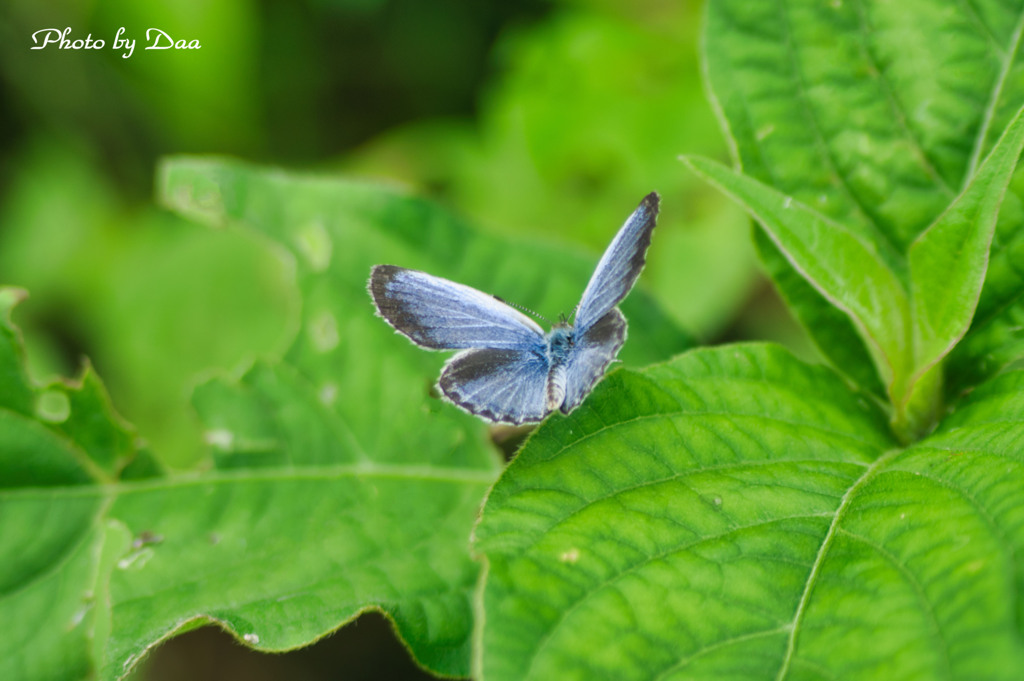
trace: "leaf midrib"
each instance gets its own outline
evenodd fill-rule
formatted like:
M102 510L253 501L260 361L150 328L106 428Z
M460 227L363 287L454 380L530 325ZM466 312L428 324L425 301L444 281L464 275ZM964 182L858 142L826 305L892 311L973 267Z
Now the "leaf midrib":
M1017 23L1011 38L1011 44L1007 50L1001 66L1000 73L993 86L989 101L982 118L982 123L979 127L965 173L963 178L961 190L965 190L976 172L981 160L982 150L992 124L998 104L1021 42L1022 34L1024 34L1024 10L1023 8L1018 17Z
M856 493L863 486L888 462L905 450L893 449L883 454L865 470L861 477L854 482L843 496L834 514L832 522L813 563L795 612L788 639L786 651L776 676L776 681L783 681L788 673L795 649L797 635L817 579L832 542L838 531L840 522Z
M877 75L878 84L885 94L886 100L895 119L906 138L912 142L911 146L922 165L926 173L943 193L950 197L954 195L953 189L949 186L941 175L913 130L908 123L906 114L894 91L869 46L869 41L871 26L868 21L864 0L854 0L859 22L858 24L862 50Z
M785 48L792 72L797 81L797 87L799 94L799 105L812 128L816 145L827 162L843 193L847 196L856 212L870 228L872 233L879 238L875 242L896 255L902 251L888 232L880 228L877 219L854 191L846 174L842 173L819 123L817 114L807 97L808 88L801 69L794 44L792 27L786 7L786 0L778 0L779 14L785 26Z
M163 478L92 485L74 485L39 487L23 487L0 490L0 502L35 497L67 498L112 495L149 491L157 491L199 485L205 486L243 482L316 481L349 478L386 478L472 484L491 484L497 477L499 470L470 469L382 464L340 464L325 466L309 466L293 469L280 468L208 471L200 474L171 476Z

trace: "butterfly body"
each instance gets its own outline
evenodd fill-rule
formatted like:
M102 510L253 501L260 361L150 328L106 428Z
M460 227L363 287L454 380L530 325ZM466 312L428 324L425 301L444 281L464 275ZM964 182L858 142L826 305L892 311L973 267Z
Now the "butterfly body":
M571 326L556 325L546 336L547 346L547 357L549 368L547 379L547 410L551 411L561 408L564 403L566 393L567 371L566 366L569 360L574 343Z
M463 409L491 421L517 424L540 421L551 411L571 412L599 381L625 341L627 324L617 305L631 289L642 268L658 208L657 194L648 195L619 231L596 268L576 310L574 323L560 322L546 333L531 319L495 297L459 283L392 265L373 266L368 288L379 313L391 326L421 347L438 350L462 350L446 363L437 385L446 398Z

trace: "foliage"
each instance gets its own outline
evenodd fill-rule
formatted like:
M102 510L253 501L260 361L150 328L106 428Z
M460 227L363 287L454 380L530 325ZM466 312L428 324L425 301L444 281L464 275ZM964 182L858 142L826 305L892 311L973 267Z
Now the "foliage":
M733 145L736 169L696 156L685 163L738 202L757 219L756 245L773 281L827 362L813 366L775 344L746 343L696 349L655 295L637 289L623 305L631 330L623 359L576 412L544 421L503 470L481 423L438 400L430 388L444 358L413 347L374 316L364 287L370 264L389 261L453 278L550 315L572 308L595 260L568 247L477 228L428 201L376 184L263 168L217 158L172 157L160 165L160 202L185 218L266 244L293 280L295 305L276 318L281 340L243 370L207 378L191 394L211 456L211 470L168 473L116 412L91 366L75 382L30 380L19 333L8 318L22 292L0 290L0 550L7 562L0 605L8 625L0 661L3 678L121 677L154 643L210 620L262 651L305 645L369 608L384 612L419 663L440 674L500 679L1016 679L1024 665L1024 372L1013 365L1022 359L1022 178L1015 170L1024 142L1024 80L1018 54L1024 23L1024 3L750 2L716 0L708 6L704 54L709 86Z

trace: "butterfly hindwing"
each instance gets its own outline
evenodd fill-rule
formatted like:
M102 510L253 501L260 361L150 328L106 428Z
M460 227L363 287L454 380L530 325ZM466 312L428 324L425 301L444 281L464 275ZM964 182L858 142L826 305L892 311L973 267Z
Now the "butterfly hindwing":
M543 330L529 318L496 298L471 287L421 272L390 265L378 265L372 268L368 288L380 315L395 329L421 346L431 349L465 349L469 348L522 349L534 347L543 340Z
M542 341L532 349L516 350L484 348L464 351L455 356L446 364L437 385L448 399L469 412L496 422L517 424L540 421L547 413L546 396L549 365L545 355L545 346Z
M627 324L625 318L617 308L613 308L596 322L575 337L573 346L569 353L566 365L565 397L560 410L567 414L580 404L593 387L603 376L608 365L612 362L625 341L627 333Z
M574 326L581 334L601 319L629 294L643 267L659 207L659 198L657 193L652 192L644 198L619 231L601 258L583 294L575 315Z

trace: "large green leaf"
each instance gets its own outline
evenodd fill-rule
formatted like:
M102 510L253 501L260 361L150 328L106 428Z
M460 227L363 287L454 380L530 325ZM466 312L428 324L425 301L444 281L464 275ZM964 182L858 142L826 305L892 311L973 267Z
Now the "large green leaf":
M111 411L94 376L86 372L80 387L57 384L37 389L26 380L15 332L5 321L0 357L8 401L0 411L1 553L5 563L0 609L7 627L0 659L0 676L27 680L122 676L150 645L199 621L218 621L250 645L274 651L306 644L370 607L387 612L418 661L446 674L461 674L467 670L471 590L478 572L465 547L480 499L499 465L476 425L463 415L460 424L423 412L405 422L418 434L420 447L400 450L383 438L356 443L343 435L344 420L327 405L297 414L292 400L305 389L307 398L323 397L308 379L277 365L278 380L266 367L253 368L239 388L230 383L218 394L211 386L201 393L204 413L244 415L250 423L292 421L293 429L276 428L264 442L294 454L283 466L245 466L229 459L220 471L198 476L152 477L134 449L135 438ZM209 439L226 451L253 441L248 431L209 430ZM240 402L231 391L248 388L259 396L255 403ZM337 402L357 402L361 396L341 394Z
M906 450L892 441L884 415L829 370L804 364L779 348L757 345L698 350L640 372L618 371L596 389L594 399L569 418L548 420L534 435L492 489L474 536L488 567L478 603L484 613L475 668L486 679L934 679L1017 679L1024 662L1024 639L1018 621L1024 610L1024 511L1018 500L1024 484L1024 460L1017 444L1024 435L1024 373L1011 373L982 388L934 436ZM613 390L621 399L601 399Z
M828 216L867 239L889 262L899 261L922 231L942 215L966 186L1024 100L1024 81L1019 46L1024 25L1024 3L989 0L955 7L938 0L891 3L879 1L822 3L804 0L752 4L736 0L708 3L704 60L712 91L744 172ZM1001 219L993 245L992 262L973 327L953 357L950 385L958 392L983 380L1019 356L1024 348L1015 330L1021 317L1019 287L1024 261L1019 245L1021 213L1016 195ZM839 350L855 343L842 321L828 322L828 315L816 310L830 303L813 290L796 284L795 276L779 276L775 280L799 318L818 322L807 327L820 350L840 368L849 357Z
M1018 108L1024 89L1015 76L1023 3L988 1L952 7L941 0L913 0L896 4L880 1L825 3L801 0L751 4L737 0L709 3L705 55L711 85L746 172L845 223L859 223L902 252L960 191Z
M447 675L465 674L469 655L470 595L478 569L466 556L465 537L492 474L460 467L410 463L389 465L339 464L217 474L174 484L136 485L122 489L109 513L126 527L125 538L155 535L160 543L133 549L123 539L122 554L108 586L112 632L107 645L102 677L115 678L149 646L197 620L218 622L251 646L266 650L281 650L306 645L369 608L380 609L394 621L396 629L420 663Z

